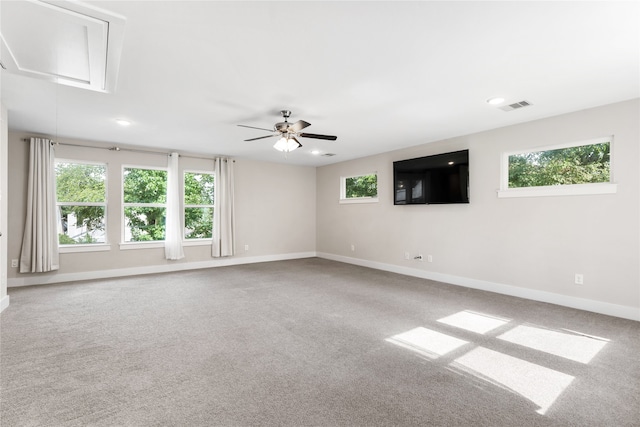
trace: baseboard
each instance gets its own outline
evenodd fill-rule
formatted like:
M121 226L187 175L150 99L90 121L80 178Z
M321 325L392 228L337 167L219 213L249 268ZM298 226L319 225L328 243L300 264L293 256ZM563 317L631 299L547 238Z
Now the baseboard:
M184 262L150 266L82 272L72 273L61 273L39 276L30 276L22 278L9 278L7 283L8 287L15 287L50 284L68 282L139 275L190 270L237 265L287 260L316 257L316 252L305 252L301 253L293 253L261 256L249 257L229 257L217 258L205 261L185 263Z
M304 252L296 253L249 257L229 257L199 262L170 264L120 269L116 269L74 273L66 273L43 276L30 276L22 278L8 278L8 287L15 287L109 278L179 271L286 260L317 257L420 278L476 289L569 307L632 320L640 321L640 310L636 308L569 296L543 291L440 273L432 272L406 267L326 253ZM9 306L9 294L0 300L0 312Z
M498 293L578 309L632 320L640 321L640 309L633 307L562 295L549 292L480 280L457 276L421 270L389 264L343 256L325 253L317 253L317 257L356 265L411 276L432 280L449 284Z
M6 309L9 305L10 300L10 296L8 295L7 295L1 299L0 300L0 313Z

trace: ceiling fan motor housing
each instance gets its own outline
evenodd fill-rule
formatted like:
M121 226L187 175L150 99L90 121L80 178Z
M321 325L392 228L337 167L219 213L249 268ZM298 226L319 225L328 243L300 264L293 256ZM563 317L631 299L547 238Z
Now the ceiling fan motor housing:
M289 127L290 123L286 122L280 122L275 124L274 129L279 132L287 132Z

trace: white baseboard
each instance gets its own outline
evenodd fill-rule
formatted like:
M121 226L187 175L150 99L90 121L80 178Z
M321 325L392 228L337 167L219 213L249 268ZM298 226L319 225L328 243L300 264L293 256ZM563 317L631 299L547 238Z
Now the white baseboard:
M237 265L315 257L316 252L304 252L251 257L229 257L217 258L205 261L185 263L171 263L159 265L129 268L93 271L72 273L59 273L44 275L34 275L21 278L8 278L8 287L15 287L50 284L57 283L119 277L190 270Z
M6 309L9 305L10 300L10 296L8 295L7 295L1 299L0 300L0 313Z
M326 253L305 252L301 253L282 254L252 257L229 257L199 262L170 264L120 269L104 270L87 272L55 274L44 276L30 276L22 278L8 278L8 287L16 287L118 277L189 270L255 263L317 257L420 278L523 298L548 303L589 311L632 320L640 321L640 312L638 308L557 294L549 292L480 280L388 264ZM8 295L0 300L0 312L10 305Z
M343 256L325 253L317 253L317 257L376 269L461 286L538 301L622 318L640 321L640 309L633 307L614 304L564 295L543 291L457 276L421 270L389 264Z

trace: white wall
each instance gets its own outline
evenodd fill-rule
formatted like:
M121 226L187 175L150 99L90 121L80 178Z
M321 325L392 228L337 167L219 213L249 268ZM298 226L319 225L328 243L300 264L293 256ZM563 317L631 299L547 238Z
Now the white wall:
M640 320L639 183L639 103L638 99L452 139L318 168L317 175L317 250L320 256L439 280L542 300ZM618 194L498 199L496 193L500 180L500 161L502 152L584 140L614 134L613 158L614 178L618 185ZM470 204L393 206L392 161L467 148L470 152ZM378 171L379 204L338 204L340 176ZM433 263L403 259L404 251L433 256ZM584 286L574 285L574 273L584 274Z
M163 247L129 250L122 250L119 244L121 240L121 174L123 165L154 166L167 167L167 156L125 151L116 151L60 145L56 149L56 158L107 162L108 166L108 185L107 232L111 250L104 252L60 253L60 269L54 272L34 274L19 274L17 268L9 268L9 286L15 286L94 278L217 266L310 256L315 255L315 168L294 166L237 159L235 166L236 234L237 254L232 258L212 259L210 244L202 246L184 246L185 258L177 261L165 260ZM29 143L22 141L31 134L11 132L9 136L9 226L8 247L9 259L19 259L26 208L26 191ZM213 170L213 160L180 157L180 169ZM108 147L114 144L59 139L59 143L84 144Z

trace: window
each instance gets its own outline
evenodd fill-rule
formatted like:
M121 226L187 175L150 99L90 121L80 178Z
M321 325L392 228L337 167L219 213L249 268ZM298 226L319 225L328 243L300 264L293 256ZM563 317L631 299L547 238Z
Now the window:
M377 202L377 173L371 173L369 174L353 176L341 177L340 200L341 203L356 203Z
M123 242L163 241L165 237L166 203L167 171L162 169L130 167L123 167L123 213L124 219Z
M58 215L58 241L60 245L68 245L106 243L106 164L95 164L72 161L58 160L55 167L56 177L56 199Z
M505 153L503 157L501 190L498 197L515 197L553 195L594 194L612 193L616 191L615 184L611 184L611 137L524 151Z
M184 239L212 239L214 206L214 174L210 172L184 172Z

